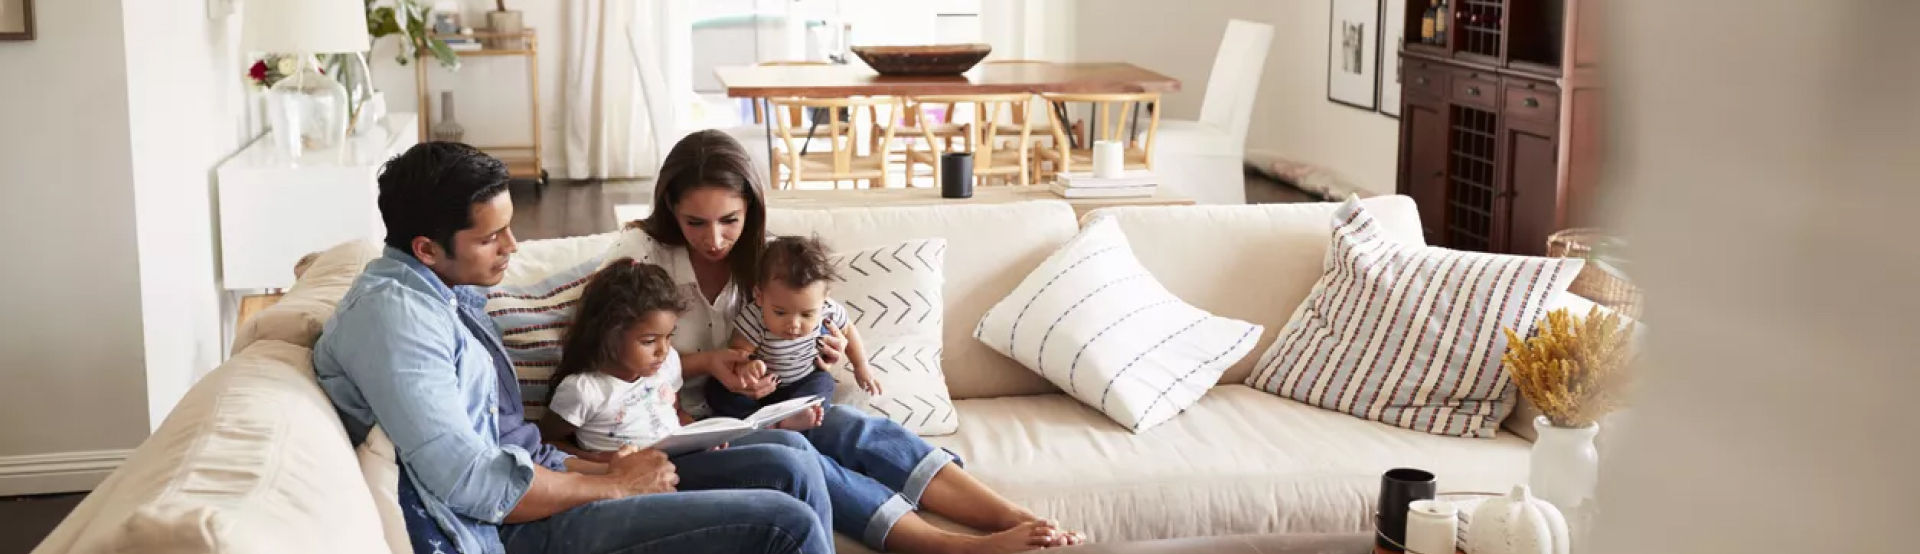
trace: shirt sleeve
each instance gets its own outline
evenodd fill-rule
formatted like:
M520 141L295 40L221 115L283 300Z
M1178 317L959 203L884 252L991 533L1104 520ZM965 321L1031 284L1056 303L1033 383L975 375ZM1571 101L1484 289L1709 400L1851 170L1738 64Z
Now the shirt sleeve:
M591 409L588 399L594 395L587 394L587 379L577 374L564 378L551 395L547 408L550 412L576 427L584 426Z
M411 291L394 291L378 299L378 304L360 304L336 313L330 354L339 362L340 370L361 393L374 418L392 440L401 459L414 473L420 484L458 514L498 525L528 491L536 471L530 453L520 446L500 443L496 437L482 437L465 411L460 386L454 345L462 333L449 305Z
M761 343L760 324L760 314L756 304L747 303L737 310L733 318L733 328L748 339L756 346Z
M825 305L825 319L833 328L840 329L844 329L849 323L849 317L843 305L835 299L827 298Z

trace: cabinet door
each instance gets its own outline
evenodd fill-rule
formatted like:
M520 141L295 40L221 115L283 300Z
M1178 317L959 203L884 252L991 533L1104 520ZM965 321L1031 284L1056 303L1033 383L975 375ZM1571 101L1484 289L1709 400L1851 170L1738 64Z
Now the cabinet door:
M1524 255L1542 255L1545 250L1547 237L1559 228L1558 151L1557 130L1553 125L1506 117L1502 132L1502 147L1506 154L1504 168L1502 201L1496 207L1497 228L1504 230L1504 251Z
M1448 151L1448 116L1445 104L1436 99L1410 93L1404 99L1401 136L1402 172L1400 179L1400 192L1410 197L1416 202L1428 244L1442 244L1445 227L1447 155Z

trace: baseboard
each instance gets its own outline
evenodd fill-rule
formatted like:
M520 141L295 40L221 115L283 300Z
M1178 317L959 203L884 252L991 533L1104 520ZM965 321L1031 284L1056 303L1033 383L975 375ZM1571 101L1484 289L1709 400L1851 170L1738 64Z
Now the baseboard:
M12 496L87 491L91 490L122 464L132 450L118 449L11 456L0 456L0 496Z

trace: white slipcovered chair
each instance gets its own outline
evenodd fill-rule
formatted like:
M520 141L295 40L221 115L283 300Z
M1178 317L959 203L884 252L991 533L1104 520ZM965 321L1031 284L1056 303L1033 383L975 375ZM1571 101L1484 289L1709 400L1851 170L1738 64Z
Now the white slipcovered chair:
M1273 34L1273 26L1242 20L1230 20L1209 77L1198 121L1165 119L1160 122L1153 154L1152 167L1164 189L1173 194L1190 197L1203 204L1245 204L1244 175L1245 143L1264 66Z

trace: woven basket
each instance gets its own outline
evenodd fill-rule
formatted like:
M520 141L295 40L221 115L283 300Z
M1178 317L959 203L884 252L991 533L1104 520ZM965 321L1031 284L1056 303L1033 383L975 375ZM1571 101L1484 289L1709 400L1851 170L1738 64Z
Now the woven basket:
M1634 319L1640 318L1642 305L1642 292L1618 268L1601 261L1592 255L1595 246L1616 240L1598 229L1588 228L1572 228L1553 233L1547 240L1547 255L1551 257L1582 258L1588 261L1569 287L1568 291ZM1603 252L1602 258L1611 258L1610 253Z

